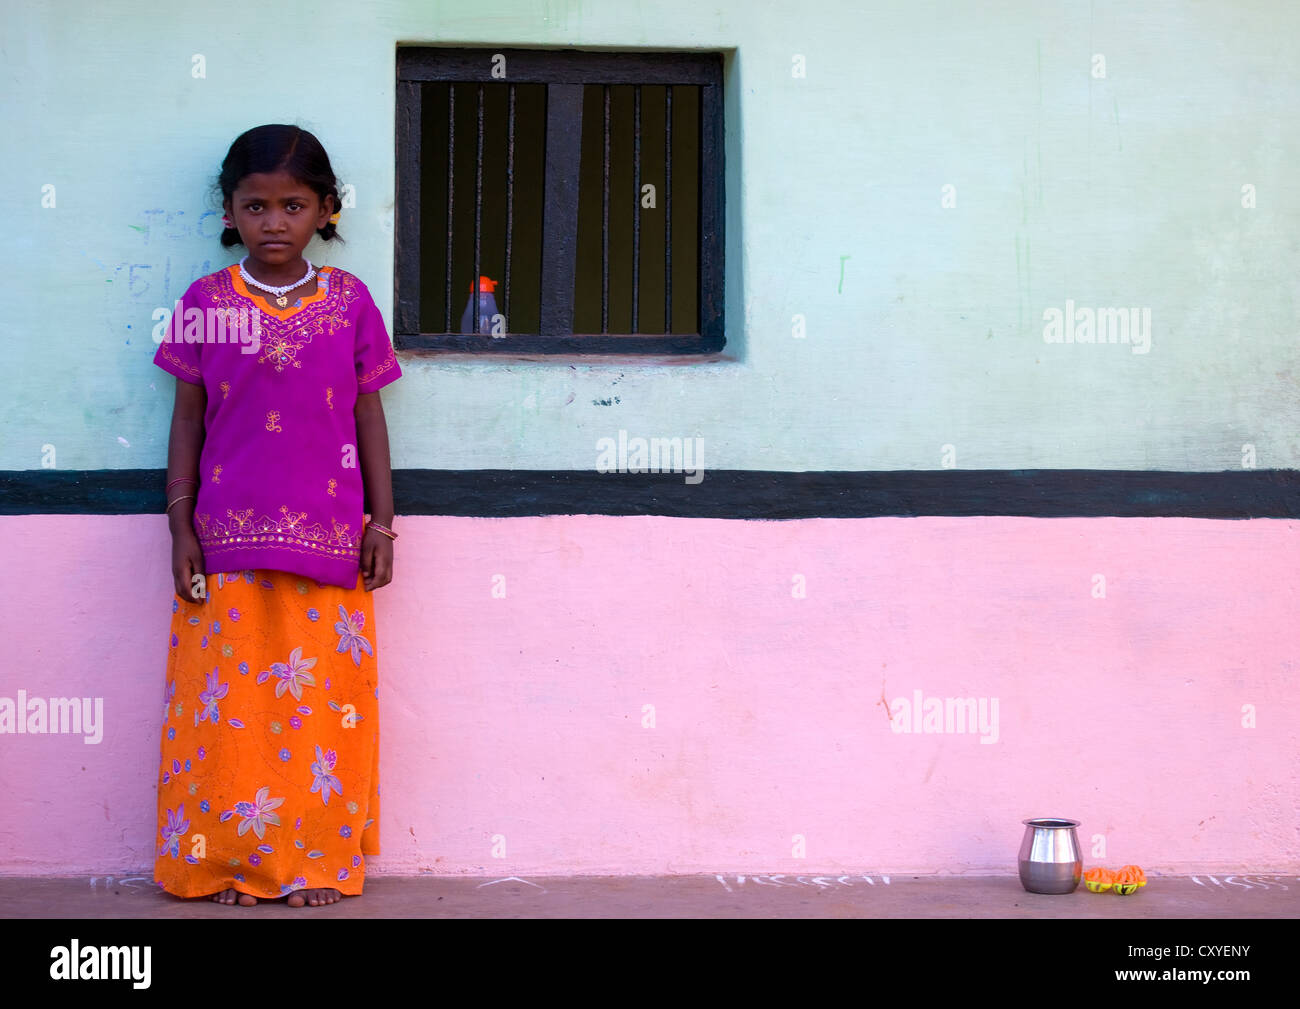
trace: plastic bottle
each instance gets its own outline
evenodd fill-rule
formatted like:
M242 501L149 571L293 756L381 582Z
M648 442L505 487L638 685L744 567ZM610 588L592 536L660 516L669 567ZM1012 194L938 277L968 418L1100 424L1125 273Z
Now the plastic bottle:
M497 283L485 275L481 275L479 279L478 309L479 319L478 333L483 334L492 334L493 318L499 313L493 292ZM473 310L474 286L471 282L469 297L461 321L460 333L465 334L473 333Z

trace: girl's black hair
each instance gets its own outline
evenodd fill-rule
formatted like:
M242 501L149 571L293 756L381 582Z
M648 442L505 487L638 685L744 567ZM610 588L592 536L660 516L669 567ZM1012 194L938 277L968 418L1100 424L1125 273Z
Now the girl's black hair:
M326 151L313 134L294 125L270 124L250 129L236 138L225 157L217 183L223 199L229 200L242 179L249 174L274 172L283 170L312 189L323 202L327 195L333 197L333 212L337 212L341 205L336 179ZM232 227L223 229L220 240L224 248L242 243L238 230ZM328 222L316 232L324 240L341 239L333 222Z

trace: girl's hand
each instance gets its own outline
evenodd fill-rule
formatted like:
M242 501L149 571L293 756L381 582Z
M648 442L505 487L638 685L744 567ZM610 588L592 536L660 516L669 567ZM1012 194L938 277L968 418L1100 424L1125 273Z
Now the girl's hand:
M173 546L172 563L175 591L182 600L197 603L204 601L192 594L193 575L205 573L205 563L198 539L192 528L183 528L173 532Z
M372 591L391 582L393 563L393 542L388 536L367 527L361 546L360 568L364 577L365 591Z

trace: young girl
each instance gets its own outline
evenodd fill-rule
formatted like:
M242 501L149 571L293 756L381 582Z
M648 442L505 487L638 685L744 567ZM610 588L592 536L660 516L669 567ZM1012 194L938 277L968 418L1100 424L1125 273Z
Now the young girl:
M370 592L391 581L394 533L389 447L379 389L401 376L380 312L360 279L336 267L313 268L301 255L313 235L334 239L340 197L328 156L314 135L291 125L265 125L241 134L230 147L218 179L226 216L222 244L247 247L243 261L193 282L182 297L153 362L177 378L166 487L174 582L158 791L157 883L171 894L245 905L283 896L291 906L327 904L362 892L366 855L379 853L377 646Z

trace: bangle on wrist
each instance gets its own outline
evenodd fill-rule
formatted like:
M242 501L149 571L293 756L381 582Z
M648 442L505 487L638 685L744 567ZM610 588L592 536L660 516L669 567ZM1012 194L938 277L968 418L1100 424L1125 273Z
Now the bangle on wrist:
M397 539L397 534L390 529L383 525L372 520L366 523L366 529L374 529L392 540Z

